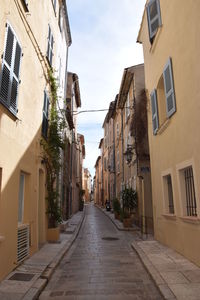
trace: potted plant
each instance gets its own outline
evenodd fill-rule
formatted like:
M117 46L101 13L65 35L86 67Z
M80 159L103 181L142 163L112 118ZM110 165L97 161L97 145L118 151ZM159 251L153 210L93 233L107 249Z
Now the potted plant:
M120 211L121 209L120 204L117 198L116 197L113 201L113 207L115 218L119 220L120 218Z
M122 192L123 213L123 221L124 227L131 227L132 223L131 216L131 212L135 211L138 206L137 193L136 191L131 188L126 188L125 186L125 188Z

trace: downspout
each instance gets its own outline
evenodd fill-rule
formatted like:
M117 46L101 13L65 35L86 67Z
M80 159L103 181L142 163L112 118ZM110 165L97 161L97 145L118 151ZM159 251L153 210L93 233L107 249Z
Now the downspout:
M116 199L116 167L115 152L115 123L113 118L113 165L114 171L113 169L114 175L114 196Z
M122 153L121 151L122 159L122 177L123 187L124 185L124 152L123 154L124 150L124 134L123 130L124 132L123 119L123 111L121 108L121 132L122 148Z

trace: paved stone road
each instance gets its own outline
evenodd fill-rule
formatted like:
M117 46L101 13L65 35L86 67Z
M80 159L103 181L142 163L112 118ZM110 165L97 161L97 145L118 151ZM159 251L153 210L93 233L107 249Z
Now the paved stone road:
M71 249L63 259L61 263L55 272L46 288L40 296L40 300L52 299L53 300L120 300L138 300L142 299L147 300L153 299L154 300L163 299L134 251L132 249L130 245L134 238L134 233L124 232L119 232L108 218L97 208L90 204L86 206L86 217L78 237ZM108 239L113 237L113 240Z

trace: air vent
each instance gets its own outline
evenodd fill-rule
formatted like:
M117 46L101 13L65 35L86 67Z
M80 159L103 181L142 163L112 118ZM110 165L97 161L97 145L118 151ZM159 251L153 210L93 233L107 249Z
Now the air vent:
M29 254L29 225L23 225L18 228L17 248L17 262L19 263L25 259Z

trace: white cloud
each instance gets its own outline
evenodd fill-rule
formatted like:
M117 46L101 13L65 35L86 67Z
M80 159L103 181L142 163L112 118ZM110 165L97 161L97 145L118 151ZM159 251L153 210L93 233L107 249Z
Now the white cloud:
M136 43L137 36L139 29L146 0L76 0L68 0L68 8L72 37L72 45L69 50L69 70L78 74L80 85L82 104L82 110L91 109L108 108L109 102L114 100L115 96L119 91L120 83L124 68L143 62L143 58L142 47ZM83 126L95 127L94 131L83 129L86 142L86 157L85 166L92 170L99 152L98 147L98 143L103 133L101 129L106 113L80 114L78 119L80 131ZM87 144L87 140L93 142Z

